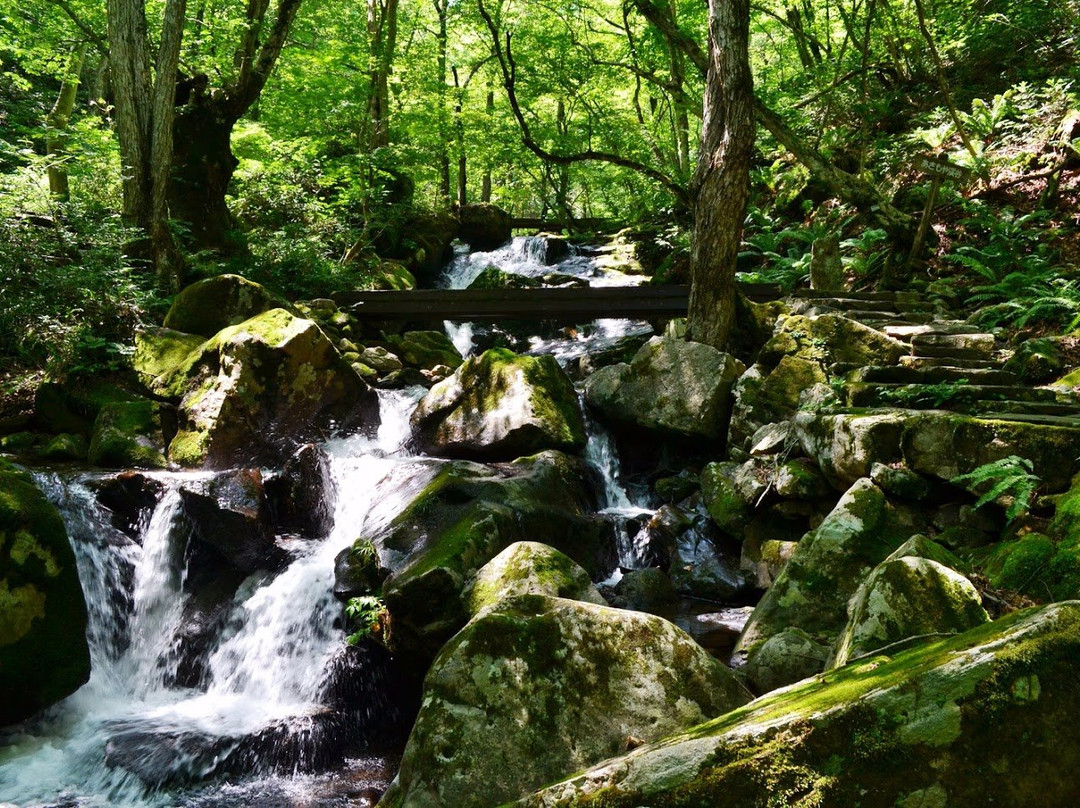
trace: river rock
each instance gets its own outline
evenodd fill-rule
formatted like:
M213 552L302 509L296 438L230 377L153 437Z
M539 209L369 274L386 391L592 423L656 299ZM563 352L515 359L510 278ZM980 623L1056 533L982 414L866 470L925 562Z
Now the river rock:
M489 266L482 270L469 285L468 289L512 289L537 288L543 285L541 280L516 273L507 272L496 266Z
M162 327L147 326L137 330L135 337L135 349L131 359L132 365L140 381L147 387L151 389L158 385L167 386L170 378L183 364L189 355L205 342L205 337Z
M459 224L458 237L469 245L473 251L491 251L511 240L512 236L510 214L490 203L480 203L461 206L458 210L458 220Z
M467 586L462 596L468 614L473 617L482 609L503 599L530 594L578 600L599 605L607 604L593 585L586 571L566 555L546 545L535 542L524 541L512 544L481 568Z
M379 805L383 808L444 805L483 808L504 803L554 779L625 751L628 744L654 740L744 704L749 698L731 672L670 623L650 615L557 598L529 595L503 600L479 613L442 651L425 680L423 705L406 747L399 774Z
M606 577L616 565L611 525L594 514L596 507L589 470L581 460L553 451L492 467L465 461L429 466L430 481L381 533L359 537L352 551L371 545L379 557L378 567L391 572L382 589L390 619L390 648L427 665L447 639L463 626L469 616L461 594L470 578L476 571L514 542L538 540L567 554L594 578ZM361 560L355 552L346 551L341 557L336 594L343 599L360 593L347 588L353 566Z
M672 606L679 600L678 595L668 574L658 567L649 567L625 572L614 588L612 605L622 608L662 615L670 613Z
M697 526L678 535L670 561L669 574L673 585L680 594L721 603L730 603L738 600L748 590L748 581L740 566L738 558L738 547L725 548L725 543L731 543L731 539L709 534L708 530Z
M164 488L162 482L144 473L132 471L124 471L117 474L93 480L92 485L99 503L110 511L112 525L133 540L138 540L160 498Z
M586 380L586 399L589 405L607 419L620 426L645 429L667 435L712 440L720 439L726 432L731 387L743 369L736 358L704 344L654 337L641 348L629 364L618 364L597 370Z
M734 471L729 463L710 463L701 471L700 482L702 501L712 519L720 529L733 536L738 537L749 522L751 514L750 509L737 490L732 480Z
M877 567L860 587L849 606L849 621L838 641L829 667L839 667L847 662L906 639L926 635L962 633L989 620L978 592L968 579L958 572L936 561L911 555L887 560Z
M89 446L88 459L91 464L107 468L165 468L167 464L164 454L163 420L175 420L175 413L166 405L146 399L136 401L111 403L103 407L94 422L93 433Z
M85 436L79 433L61 433L48 439L35 449L35 456L41 460L62 462L69 461L86 461L89 449L89 444Z
M378 398L372 389L352 370L314 322L294 317L283 309L273 309L220 332L189 357L181 374L183 394L179 410L179 430L169 445L169 460L188 466L222 467L284 459L300 444L331 429L363 428L373 431L379 424Z
M308 444L301 447L283 466L280 473L266 479L265 488L274 524L278 530L297 533L308 538L319 538L328 535L333 526L334 519L333 506L336 493L328 458L324 450L315 444Z
M821 643L831 646L847 623L847 603L870 571L915 533L919 533L920 522L914 513L890 504L881 491L868 479L862 479L851 487L819 526L800 541L793 555L756 607L739 640L735 651L752 657L757 648L768 639L789 627L799 628Z
M449 379L434 385L412 414L411 421L417 443L425 451L442 456L494 460L507 460L549 449L576 452L584 447L586 436L577 396L569 379L552 355L518 356L505 349L491 349L476 357L470 357Z
M830 647L816 640L806 632L796 627L788 627L766 640L755 652L745 667L747 680L756 692L765 693L812 676L823 670L830 655Z
M192 527L196 539L216 551L231 565L242 572L249 573L259 569L276 568L283 559L282 552L276 547L269 506L265 494L261 472L257 469L243 469L220 474L205 482L186 484L181 490L184 512Z
M296 310L285 300L259 284L234 274L225 274L195 282L187 287L176 296L163 324L166 329L209 338L228 327L237 325L267 311L280 308L296 314Z
M399 335L387 335L387 340L395 355L409 367L428 370L440 365L457 368L463 361L460 353L443 331L408 331Z
M76 691L90 676L90 655L86 637L87 611L72 548L60 515L29 476L0 459L0 727L25 719Z
M674 805L737 808L772 805L780 794L806 805L940 806L982 808L990 796L1001 805L1065 806L1075 801L1076 785L1072 770L1075 749L1080 745L1080 702L1075 685L1075 660L1080 654L1080 603L1072 602L1015 613L957 636L925 644L892 657L872 658L764 697L727 716L604 763L518 801L517 808L551 808L575 805L636 806Z

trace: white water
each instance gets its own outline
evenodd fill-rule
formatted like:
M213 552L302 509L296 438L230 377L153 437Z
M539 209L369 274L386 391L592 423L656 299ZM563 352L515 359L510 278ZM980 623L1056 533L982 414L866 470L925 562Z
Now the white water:
M184 532L176 528L180 512L179 486L212 475L155 473L166 490L136 544L112 528L87 484L93 475L68 481L47 473L37 479L65 516L89 607L93 673L90 682L35 723L0 739L0 801L30 804L69 795L81 806L175 805L175 798L166 793L150 794L133 774L103 766L106 745L116 727L163 734L193 733L210 738L232 738L256 732L274 720L318 711L317 697L327 663L341 644L341 630L333 625L342 607L332 598L335 556L363 533L374 532L397 514L431 477L428 461L422 473L415 473L416 460L401 450L417 391L395 391L382 397L383 425L376 440L344 439L327 445L337 495L334 528L325 540L305 542L297 558L275 578L258 573L238 588L226 630L209 659L209 684L204 691L167 687L177 661L173 646L183 607L182 580ZM182 754L176 752L175 768L183 770Z

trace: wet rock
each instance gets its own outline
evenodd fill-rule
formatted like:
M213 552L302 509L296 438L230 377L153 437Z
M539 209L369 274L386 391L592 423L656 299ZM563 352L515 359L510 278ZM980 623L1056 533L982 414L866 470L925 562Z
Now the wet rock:
M255 462L280 460L289 456L298 444L331 430L361 428L373 431L379 424L377 396L348 365L314 322L296 318L282 309L275 309L220 332L189 358L180 377L179 430L169 445L169 460L188 466L226 467Z
M1076 693L1074 660L1080 652L1080 603L1066 603L1016 613L957 636L925 644L895 656L874 658L759 699L731 716L608 761L518 802L519 808L546 808L584 804L750 806L766 805L767 795L797 794L825 805L942 805L977 808L986 804L988 794L1011 805L1071 805L1076 784L1071 772L1073 750L1080 741L1080 701Z
M681 594L722 603L736 602L748 590L748 581L739 566L737 547L727 548L721 537L711 537L704 531L694 528L679 536L670 564L669 573L673 586Z
M481 203L462 206L458 209L457 216L459 224L458 237L469 245L473 251L491 251L511 240L512 235L510 214L489 203Z
M605 418L618 425L645 429L663 434L711 440L721 439L726 432L731 387L742 370L741 364L731 356L703 344L654 337L639 350L630 364L619 364L598 370L586 380L586 401Z
M699 479L688 472L673 476L661 478L654 483L654 490L657 496L664 502L668 504L675 504L682 501L698 492L701 488Z
M185 514L191 525L196 539L219 553L227 562L240 571L248 573L261 569L274 569L282 563L284 556L275 543L271 516L263 485L261 472L257 469L243 469L220 474L202 484L194 483L185 485L180 492Z
M515 273L505 271L495 266L488 266L469 284L468 289L514 289L537 288L543 285L539 279Z
M462 595L466 610L473 617L482 609L495 604L502 599L526 595L542 595L582 601L599 605L607 605L593 585L586 571L566 555L546 545L535 542L525 541L512 544L477 571Z
M96 495L99 502L111 512L111 522L115 527L133 540L138 540L161 496L164 487L160 481L139 472L127 471L99 480L95 485Z
M72 548L60 515L28 475L0 459L0 726L5 726L27 718L76 691L90 676L90 655L86 638L87 610Z
M838 641L829 666L838 667L865 655L910 638L965 632L989 620L978 593L969 580L960 573L936 561L911 555L887 560L877 567L860 587L849 607L849 621Z
M164 468L168 465L164 455L165 448L163 422L175 421L175 415L170 406L145 399L136 401L111 403L104 406L95 420L87 458L92 465L108 468Z
M280 308L296 313L295 309L286 301L261 285L234 274L225 274L199 281L187 287L176 296L163 324L166 329L209 338L228 327L237 325L270 310Z
M432 380L423 374L420 370L413 368L405 368L388 373L376 385L381 389L404 389L418 386L429 388L433 385Z
M360 354L359 361L380 374L390 373L402 369L403 365L398 357L381 346L375 346L364 349Z
M411 418L415 439L422 449L436 455L489 460L508 460L548 449L577 452L585 445L584 424L573 385L551 355L518 356L504 349L492 349L479 356L468 359L451 378L434 386L417 407Z
M789 561L757 606L737 646L737 652L748 654L751 660L756 649L769 638L789 627L800 628L822 644L831 645L847 623L847 604L861 583L877 565L909 538L920 531L920 521L914 513L890 504L881 491L867 478L852 486L818 528L803 538Z
M265 488L273 523L280 531L297 533L310 538L319 538L328 535L333 526L333 505L336 495L327 454L316 444L307 444L299 449L285 464L280 473L267 478Z
M746 676L753 689L760 694L788 685L819 673L825 666L830 654L830 647L817 641L805 631L794 627L789 627L772 636L757 649L746 665Z
M555 778L624 751L629 744L656 739L744 704L748 697L729 670L708 655L688 635L658 617L574 601L531 595L501 601L480 613L443 650L426 678L423 705L405 751L398 776L380 804L387 807L424 805L489 806L509 801Z
M461 461L431 466L431 479L384 531L374 536L360 536L353 549L374 545L379 556L378 566L393 571L382 588L391 620L390 648L427 663L449 637L468 620L462 594L467 582L476 571L513 542L539 540L567 554L593 577L609 574L615 565L611 526L594 514L596 507L588 469L580 460L555 452L548 452L494 467ZM346 555L338 579L340 596L348 596L343 579L351 573L353 559Z
M680 537L694 526L694 519L691 514L679 507L664 505L643 525L634 537L634 546L640 548L645 563L668 569L677 554Z

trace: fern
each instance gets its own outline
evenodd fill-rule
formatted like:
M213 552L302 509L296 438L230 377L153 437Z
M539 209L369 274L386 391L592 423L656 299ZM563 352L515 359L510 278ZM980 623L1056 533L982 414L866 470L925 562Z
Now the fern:
M346 638L348 644L355 645L365 638L381 633L382 618L385 612L385 605L381 598L374 596L361 596L349 599L345 608L345 612L348 618L357 625L357 630Z
M988 503L1004 499L1006 503L1006 519L1010 524L1028 512L1032 497L1039 484L1039 479L1033 472L1033 464L1030 459L1013 455L982 465L969 472L955 477L950 481L974 493L983 491L974 505L979 509Z

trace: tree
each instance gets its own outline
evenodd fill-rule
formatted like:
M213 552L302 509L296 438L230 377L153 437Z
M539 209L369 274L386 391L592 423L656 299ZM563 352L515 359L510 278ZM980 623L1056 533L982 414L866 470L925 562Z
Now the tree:
M208 75L204 72L175 87L175 150L172 156L172 179L168 192L168 200L173 217L185 224L193 247L229 251L237 246L231 235L232 221L225 199L229 183L237 164L230 143L233 128L258 99L281 53L301 0L278 0L275 12L270 16L270 0L248 0L243 20L241 40L233 52L233 77L220 88L211 88Z
M697 168L692 187L694 198L694 225L691 249L691 272L692 284L688 321L688 337L693 340L724 348L733 324L735 305L735 267L749 195L749 170L755 134L753 85L749 62L749 0L709 0L709 64L703 108L702 133Z
M108 0L108 36L113 89L116 102L116 128L124 167L123 198L124 215L148 232L157 280L162 287L175 290L179 287L182 275L182 262L170 230L167 200L173 148L173 127L176 78L187 0L166 0L155 67L151 74L150 48L144 0Z

